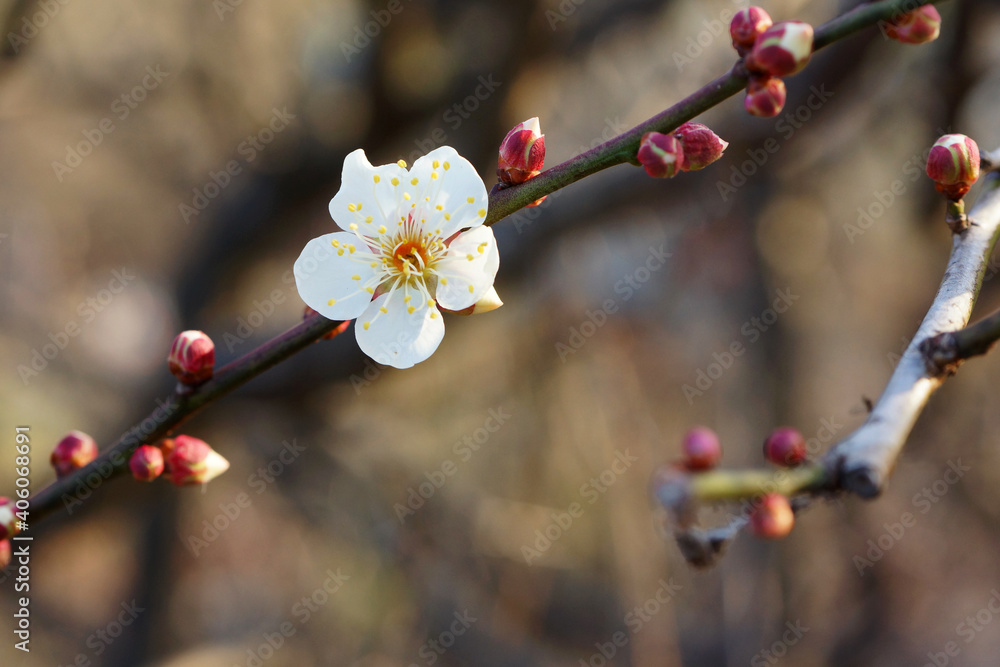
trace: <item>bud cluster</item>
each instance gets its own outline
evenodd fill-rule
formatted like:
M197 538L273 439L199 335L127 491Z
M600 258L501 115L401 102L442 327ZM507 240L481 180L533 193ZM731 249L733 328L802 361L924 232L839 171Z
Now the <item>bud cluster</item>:
M675 130L672 134L664 134L657 132L649 132L643 135L636 158L650 176L658 178L670 178L682 171L694 171L702 169L719 159L729 144L723 140L704 124L693 122L686 122Z
M747 112L758 117L773 117L781 111L786 99L786 87L781 77L794 74L803 69L809 61L813 50L814 31L810 24L799 21L787 21L774 24L766 11L759 7L749 7L738 12L731 21L730 30L733 46L742 57L750 78L744 103Z

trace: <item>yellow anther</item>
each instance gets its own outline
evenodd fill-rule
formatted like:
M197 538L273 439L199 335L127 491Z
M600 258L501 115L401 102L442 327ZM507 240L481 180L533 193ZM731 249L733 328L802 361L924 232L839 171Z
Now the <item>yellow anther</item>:
M478 213L479 217L484 217L488 214L487 213L486 209L479 209Z
M435 160L432 162L432 166L435 170L436 169L438 168L440 164L439 161Z
M405 169L407 165L407 162L406 164L405 160L400 159L397 163L398 166Z
M356 207L357 211L361 211L363 206L363 204L362 202L358 202L356 205Z
M412 295L408 295L404 297L404 303L409 303L412 299Z
M347 208L348 208L349 212L356 212L357 209L355 205L356 204L350 203Z
M353 231L357 230L358 229L358 225L356 223L352 223L349 225L349 229Z
M443 216L444 217L446 221L450 221L451 217L452 216L448 213L444 213Z
M467 259L468 261L472 261L474 260L474 256L471 254L467 254Z
M404 193L404 199L408 201L412 198L411 197L409 193Z
M394 186L398 186L399 184L399 179L395 177L393 177L390 182Z
M412 183L410 184L414 186L418 185L419 180L415 177L410 182Z
M440 205L436 205L436 210L441 211L443 210L443 206L439 204Z
M335 239L331 241L332 246L335 247L339 247L340 245L339 241Z
M364 289L364 290L370 294L372 294L374 293L374 289L372 287L368 287Z
M373 217L371 216L367 216L365 219L365 223L369 223L368 224L372 223L373 219Z
M373 177L374 183L378 184L380 181L381 180L379 175L377 174L376 173Z
M343 256L344 254L344 250L343 248L339 248L337 251L338 256Z
M411 314L415 311L415 307L411 305L407 309L408 313Z
M450 169L450 165L449 162L445 161L443 164L443 167L446 171Z
M484 242L480 244L479 245L477 249L480 254L484 253L485 249L488 245L488 242Z
M440 280L441 284L443 285L447 285L448 283L448 282L447 278L443 277Z
M377 268L378 264L378 262L376 261L374 261L370 263L370 267L375 268Z
M429 307L433 307L437 305L436 304L435 300L431 299L430 298L427 302L427 306Z
M370 326L370 322L364 322L363 325L364 330L368 330Z
M431 177L432 180L437 180L438 178L438 176L437 172L432 172Z
M384 307L380 307L380 312L382 312L384 314L388 314L388 310Z
M470 293L474 293L474 286L470 284L468 289Z
M336 302L336 300L334 299L329 299L328 302L328 306L333 306Z
M387 229L384 225L380 225L378 229L379 233L381 234L385 234L387 230Z
M352 280L359 281L360 281L361 277L359 276L361 275L355 274L352 276Z
M352 245L354 244L349 244L348 247L349 253L353 253L352 254L356 251L356 246Z
M438 315L437 311L432 311L430 314L430 318L432 319L436 319Z
M467 198L467 203L471 204L475 202L475 198L471 196Z

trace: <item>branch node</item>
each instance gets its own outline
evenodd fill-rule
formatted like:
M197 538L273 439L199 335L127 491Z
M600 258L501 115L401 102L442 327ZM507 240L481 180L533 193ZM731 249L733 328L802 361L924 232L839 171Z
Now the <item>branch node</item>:
M957 340L953 332L944 332L928 338L920 343L919 348L924 360L927 371L932 377L946 377L954 374L962 360L959 353Z

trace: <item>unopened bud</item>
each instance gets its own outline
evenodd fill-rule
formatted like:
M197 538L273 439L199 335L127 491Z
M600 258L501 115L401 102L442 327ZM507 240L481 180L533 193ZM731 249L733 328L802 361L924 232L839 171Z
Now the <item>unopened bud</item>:
M886 36L903 43L912 44L921 44L936 40L940 33L941 17L934 5L928 4L889 20L884 26Z
M950 199L956 201L964 196L979 177L980 171L980 155L978 146L974 140L962 134L951 134L943 136L936 141L929 154L926 169L927 175L935 181L937 190Z
M786 98L786 88L784 83L780 78L772 77L758 78L754 77L750 81L744 103L746 111L752 115L760 117L772 117L780 113L784 106Z
M350 320L346 320L331 331L321 337L320 340L331 340L347 329L350 323ZM303 320L306 320L318 314L319 313L310 307L307 304L304 308L303 316Z
M495 287L491 287L489 291L473 305L457 311L446 311L459 315L469 315L486 313L495 310L504 304L496 291Z
M196 385L204 382L212 377L215 359L215 350L214 343L205 333L195 330L181 332L174 340L168 358L169 371L181 382L188 385Z
M751 6L737 11L731 22L730 33L734 47L742 55L753 47L758 37L774 24L768 13L762 7Z
M763 32L756 41L752 49L745 59L746 68L751 72L762 73L775 77L791 75L803 69L809 61L812 51L814 32L810 24L799 21L788 21L775 24Z
M56 472L58 478L62 478L85 466L98 457L98 447L93 438L82 432L74 430L65 436L56 446L51 454L50 461Z
M204 484L226 471L229 467L229 462L203 441L197 438L181 435L173 439L172 449L167 459L167 466L169 470L169 481L178 486Z
M130 469L134 478L139 481L152 481L161 475L164 469L164 460L162 451L156 447L148 445L142 445L135 450L132 455L129 462Z
M796 466L805 461L807 454L805 439L798 430L790 427L781 427L774 430L768 437L763 445L764 455L767 460L780 466Z
M15 535L20 531L19 525L19 520L15 514L15 503L9 498L0 496L0 540L4 540Z
M683 146L677 137L656 132L648 132L642 136L637 156L639 161L650 176L658 178L671 178L682 169L684 162Z
M498 178L503 182L511 185L521 183L539 174L543 166L545 154L544 136L541 132L538 117L523 122L515 126L506 136L499 149L498 168Z
M704 124L693 122L686 122L672 133L681 141L684 159L681 170L688 171L693 171L702 169L720 158L730 143L723 140Z
M779 539L788 535L794 526L794 514L787 498L779 493L768 493L762 499L760 506L753 510L750 521L752 531L758 537L766 539Z
M698 426L691 429L687 432L682 442L683 461L687 468L693 471L709 470L717 465L721 459L722 453L720 442L715 432L710 428Z

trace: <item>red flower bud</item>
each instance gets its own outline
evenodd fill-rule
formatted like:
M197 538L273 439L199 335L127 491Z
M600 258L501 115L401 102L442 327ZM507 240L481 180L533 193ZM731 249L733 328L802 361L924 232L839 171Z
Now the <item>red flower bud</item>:
M172 439L172 448L166 461L169 472L169 481L178 486L204 484L226 471L229 467L229 462L202 440L184 435Z
M193 330L181 332L174 340L168 358L169 371L182 383L190 385L201 384L212 377L215 359L214 343L206 334L200 331Z
M914 44L923 44L937 39L940 33L941 17L934 5L928 4L894 18L884 24L884 31L887 37L903 43Z
M730 32L734 48L742 55L747 50L753 48L757 38L769 28L773 23L772 19L764 9L756 6L738 10L731 21Z
M682 171L692 171L702 169L720 158L730 143L723 140L705 125L694 122L687 122L682 125L673 133L681 142L684 159Z
M752 115L760 117L772 117L777 115L783 108L786 98L786 88L784 83L780 78L773 77L769 78L752 78L749 84L744 102L746 111Z
M788 21L775 24L763 32L756 41L751 52L744 58L748 71L766 74L775 77L791 75L803 69L811 57L814 33L813 28L810 24L799 21Z
M970 138L961 134L951 134L940 137L930 151L927 163L926 174L935 181L937 190L949 198L956 201L964 196L979 177L980 171L980 155L978 145Z
M756 536L766 539L779 539L789 534L794 525L794 515L787 498L779 493L768 493L763 498L760 505L753 510L750 519L751 529Z
M682 144L677 137L656 132L649 132L642 136L637 156L639 161L650 176L658 178L671 178L684 166L684 154Z
M707 470L715 467L720 461L722 454L721 446L717 435L713 430L706 427L697 426L689 430L682 441L682 449L684 456L684 463L689 470Z
M74 430L69 433L57 444L50 457L50 461L56 472L58 478L62 478L87 465L98 457L98 448L96 442L87 434Z
M10 542L6 540L0 540L0 569L6 568L10 563L12 558L12 554Z
M14 502L9 498L0 496L0 540L4 540L17 534L20 530L18 527L19 520L15 514L16 508Z
M790 427L782 427L774 430L765 441L763 447L764 455L767 460L780 466L796 466L806 460L807 456L805 439L798 430Z
M162 451L156 447L148 445L142 445L135 450L131 456L129 464L131 472L134 478L139 481L152 481L161 475L164 469L164 459Z
M509 185L519 184L537 175L543 167L545 152L544 136L540 131L539 121L537 117L523 122L515 126L506 136L499 149L498 168L498 178L503 182Z

